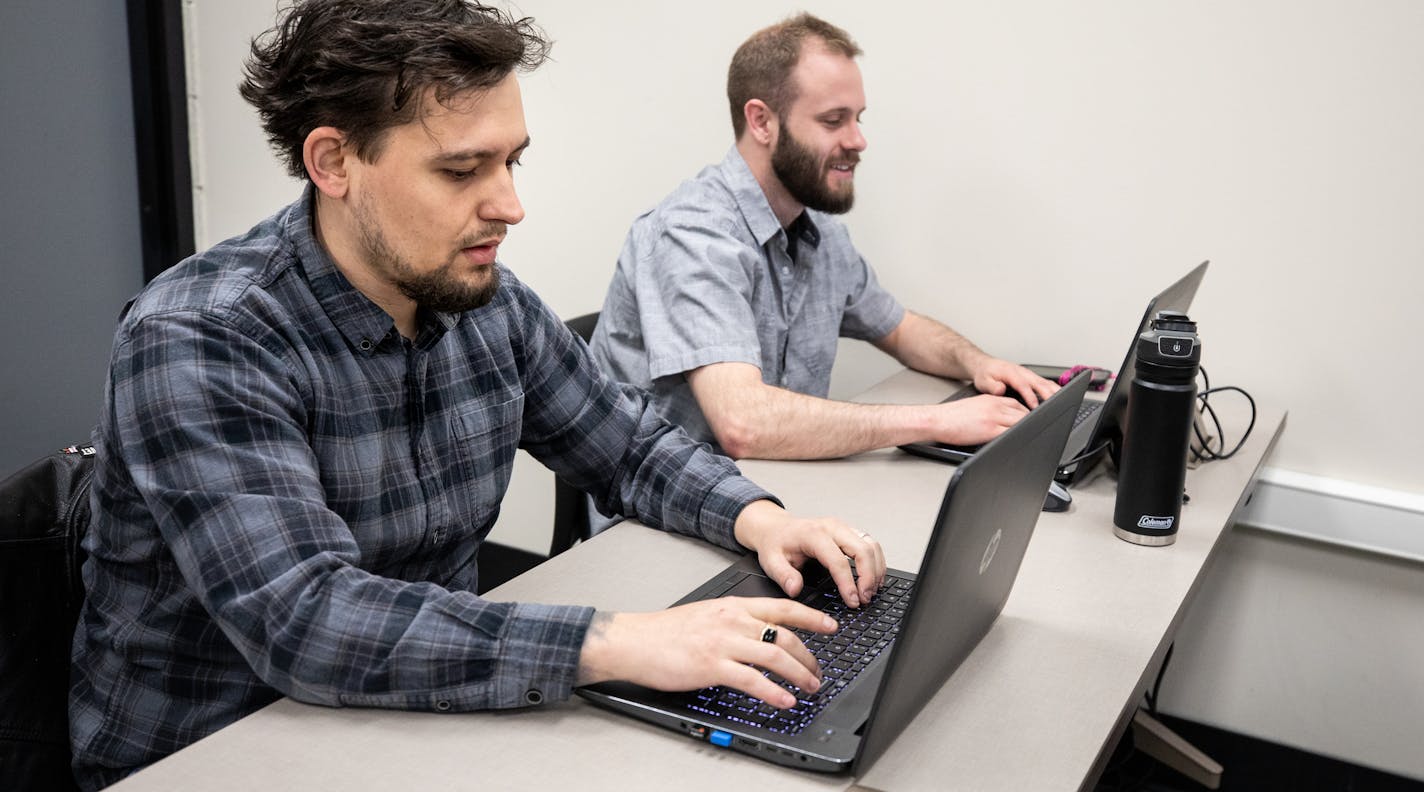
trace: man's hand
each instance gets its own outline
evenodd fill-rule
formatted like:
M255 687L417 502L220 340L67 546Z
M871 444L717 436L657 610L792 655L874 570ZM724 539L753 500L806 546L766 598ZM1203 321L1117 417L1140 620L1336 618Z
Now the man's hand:
M730 686L785 710L798 701L794 695L756 669L770 671L805 691L813 692L820 687L820 673L816 660L788 627L830 634L839 627L831 617L790 599L724 597L689 604L653 613L597 613L584 641L579 664L578 683L582 685L614 679L623 680L660 690L681 691L716 685ZM774 642L763 641L769 627L775 632Z
M805 691L819 690L821 673L814 658L789 628L828 634L839 629L833 618L791 599L724 597L689 604L654 613L598 613L591 624L580 657L578 683L583 685L617 678L660 690L691 690L713 685L728 685L780 708L795 706L796 697L758 670L770 671ZM871 599L883 583L886 568L883 550L873 538L834 519L795 518L770 501L760 500L745 507L734 525L736 541L756 552L763 570L794 598L805 584L798 568L813 558L830 572L847 604L854 608Z
M1059 385L1041 377L1022 366L1000 359L984 356L975 362L971 370L973 384L981 393L997 396L1006 396L1009 388L1018 393L1029 408L1033 408L1059 390Z
M938 405L939 417L931 436L934 440L955 445L978 445L994 439L1022 418L1027 412L1059 389L1058 385L1035 374L1022 366L980 353L973 358L970 370L974 386L982 394ZM1017 393L1022 400L1015 399L1010 391Z
M800 570L807 560L814 559L829 571L845 603L853 609L870 600L884 582L886 565L883 549L873 537L832 518L799 518L791 515L771 501L761 500L746 506L736 520L733 534L739 543L757 553L759 563L766 574L778 583L789 596L796 597L801 591L804 583ZM854 559L855 571L851 569L850 559Z
M1028 413L1027 408L1017 400L1004 396L982 394L972 397L959 399L935 406L937 420L931 435L932 440L953 445L965 445L972 446L985 443L1001 434Z

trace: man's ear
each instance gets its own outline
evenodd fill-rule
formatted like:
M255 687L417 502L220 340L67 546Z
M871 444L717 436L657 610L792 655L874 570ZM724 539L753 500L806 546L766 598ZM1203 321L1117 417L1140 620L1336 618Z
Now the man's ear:
M779 122L777 115L765 102L759 99L751 99L746 102L743 109L746 126L745 131L758 143L764 146L771 146L774 142Z
M348 189L348 158L354 157L354 152L346 146L346 137L334 127L324 126L313 129L305 139L303 147L303 159L308 176L316 188L330 198L343 198Z

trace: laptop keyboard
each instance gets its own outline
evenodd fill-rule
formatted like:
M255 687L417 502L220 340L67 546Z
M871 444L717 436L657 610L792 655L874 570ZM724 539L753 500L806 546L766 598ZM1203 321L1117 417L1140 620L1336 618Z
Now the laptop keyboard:
M1095 413L1102 407L1102 402L1084 400L1080 405L1073 421L1073 426L1076 427Z
M887 574L884 585L870 604L856 610L846 606L833 586L822 587L800 598L805 604L831 615L839 623L839 630L829 636L802 630L794 631L821 665L822 688L809 694L768 671L767 676L797 695L798 703L790 709L781 710L732 688L713 686L693 693L688 709L787 735L798 734L879 655L889 648L898 633L913 581Z

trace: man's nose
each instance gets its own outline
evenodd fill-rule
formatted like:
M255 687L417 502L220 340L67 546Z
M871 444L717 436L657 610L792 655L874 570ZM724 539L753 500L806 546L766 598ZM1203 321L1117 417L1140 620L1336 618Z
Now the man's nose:
M514 184L512 171L508 168L502 168L497 176L493 177L495 181L492 192L480 203L477 212L480 219L487 222L500 222L510 225L518 224L525 216L521 201L518 197Z

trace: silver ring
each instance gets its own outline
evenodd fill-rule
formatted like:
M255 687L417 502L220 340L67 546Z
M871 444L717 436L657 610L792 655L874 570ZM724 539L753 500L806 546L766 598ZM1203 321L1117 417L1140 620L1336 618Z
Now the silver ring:
M864 540L870 540L871 538L870 534L864 532L860 532L859 537Z
M764 628L761 634L761 642L774 643L776 640L778 633L777 628L769 624L764 627Z

